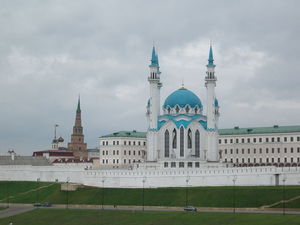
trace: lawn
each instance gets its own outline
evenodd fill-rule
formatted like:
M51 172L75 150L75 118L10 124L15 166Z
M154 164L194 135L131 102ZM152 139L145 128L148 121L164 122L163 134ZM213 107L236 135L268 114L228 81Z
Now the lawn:
M22 214L7 218L0 219L0 224L6 225L13 221L13 224L24 225L32 224L37 225L81 225L85 224L92 225L155 225L216 225L214 224L223 225L253 225L251 224L260 225L279 225L283 224L294 225L299 225L300 215L283 215L261 214L243 214L221 213L204 213L182 212L172 212L126 211L92 210L42 209L38 209Z
M235 207L257 207L270 204L282 200L283 194L283 189L279 186L262 186L258 187L200 187L180 188L156 188L144 190L144 204L151 206L183 206L186 204L201 207L233 207L234 197L235 197ZM17 203L51 202L57 204L66 204L68 198L69 204L91 204L98 205L102 204L102 199L104 205L142 205L143 193L142 189L101 188L85 187L72 192L60 191L60 183L54 183L47 187L34 191L28 192L27 194L17 195L18 192L23 192L29 189L49 185L49 183L25 182L10 182L11 192L14 198L10 198L10 202ZM300 186L286 186L285 191L285 198L288 199L300 195ZM286 207L296 208L300 208L300 199L286 204ZM0 182L0 197L5 198L5 182ZM3 203L7 202L4 199Z

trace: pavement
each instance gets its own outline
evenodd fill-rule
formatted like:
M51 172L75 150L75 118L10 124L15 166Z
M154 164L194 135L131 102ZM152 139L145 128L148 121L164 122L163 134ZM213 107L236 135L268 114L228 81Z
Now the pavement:
M5 208L7 209L0 210L0 218L3 218L12 216L23 213L33 210L35 208L32 206L12 206L14 207Z
M56 204L49 207L40 207L38 208L59 209L71 209L102 210L100 209L107 210L116 210L139 211L178 211L176 212L184 211L182 207L175 207L153 206L122 206L104 205L102 209L102 205L80 205L70 204L68 205ZM280 208L225 208L221 208L197 207L197 213L205 212L228 213L248 213L271 214L293 214L300 215L300 210L294 209L286 209L284 210ZM38 207L35 207L31 204L19 204L13 203L15 204L10 204L9 208L0 211L0 218L12 216L33 210ZM0 204L0 206L4 207L7 205Z

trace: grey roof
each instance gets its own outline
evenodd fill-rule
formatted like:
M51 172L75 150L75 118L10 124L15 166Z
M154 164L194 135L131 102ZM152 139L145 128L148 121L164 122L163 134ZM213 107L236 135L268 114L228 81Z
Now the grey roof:
M12 160L11 156L0 156L0 165L25 165L40 166L44 166L51 165L49 161L44 157L23 156L15 156L14 160Z
M139 132L134 130L132 131L121 131L106 135L102 136L101 137L101 138L112 137L127 137L142 138L146 138L146 132Z

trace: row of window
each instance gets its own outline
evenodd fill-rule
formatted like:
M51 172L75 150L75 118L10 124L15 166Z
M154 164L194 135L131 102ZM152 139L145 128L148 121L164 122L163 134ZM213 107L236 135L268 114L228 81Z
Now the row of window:
M146 142L144 141L124 141L123 144L126 145L133 145L142 146L140 145L146 146ZM112 141L112 145L118 145L121 143L118 141ZM107 141L102 141L102 145L109 145L109 142Z
M269 148L262 149L262 148L257 149L253 148L255 149L247 149L247 152L246 149L224 149L224 153L227 154L254 154L258 153L260 154L267 153L265 154L272 153L281 153L281 149L279 148L276 149L274 148L269 149ZM290 148L284 148L284 153L293 153L295 152L300 153L300 147L297 147L297 151L292 147Z
M281 142L282 138L280 137L271 137L273 138L268 137L264 138L260 137L261 138L257 138L253 137L255 138L238 138L232 139L234 138L223 139L219 139L219 144L230 144L237 143L235 144L242 143L260 143L264 142L269 143L269 142L273 143L277 142ZM297 141L298 142L300 141L300 137L283 137L283 141L286 142L290 141L291 142Z
M109 164L109 163L113 164L117 164L121 163L121 160L117 159L102 159L102 163L105 164ZM141 162L141 160L133 159L123 159L123 163L125 164L129 164L137 162Z
M286 157L284 158L265 158L263 161L263 158L255 159L257 158L250 159L252 158L246 158L248 159L243 158L239 159L240 158L232 159L234 158L229 159L225 158L224 162L239 163L284 163L282 162L287 163L289 161L291 163L296 162L300 163L300 157L294 158L289 158L290 160Z
M131 154L134 155L145 155L145 151L139 150L124 150L123 153L123 155L128 155L126 154L131 155ZM119 155L120 151L119 153L119 150L110 150L112 153L112 155ZM102 151L102 155L109 155L109 151L107 149L106 151Z
M178 167L181 168L187 167L190 168L194 168L192 167L198 168L200 167L200 163L198 162L186 162L188 163L182 162L164 162L164 167L167 168L169 167L174 168Z

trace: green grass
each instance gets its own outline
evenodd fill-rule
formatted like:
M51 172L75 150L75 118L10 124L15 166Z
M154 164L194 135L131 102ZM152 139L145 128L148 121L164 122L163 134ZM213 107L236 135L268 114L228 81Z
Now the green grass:
M46 186L52 183L42 182L38 182L40 183L35 182L23 181L9 181L11 182L5 181L0 181L0 202L4 203L7 202L7 197L10 196L12 196L9 198L9 202L15 202L17 201L14 201L15 196L17 199L20 198L21 194L36 188L39 187ZM30 194L27 194L23 196L26 196ZM36 192L34 191L33 193L35 194Z
M235 192L235 203L236 207L257 207L274 203L281 200L283 195L282 188L273 186L268 187L264 186L258 187L226 187L194 187L188 188L188 205L192 205L200 207L233 207L233 197ZM80 188L73 192L68 192L69 204L91 204L98 205L102 204L102 196L104 205L142 205L143 189L135 189L105 188L104 190L101 188L86 187ZM36 191L30 192L25 195L17 195L18 192L24 192L25 189L36 188L37 186L36 182L9 182L15 197L10 199L10 203L23 203L46 202L51 202L55 204L66 204L67 200L67 191L60 191L60 183L54 183L50 186ZM144 200L145 205L154 206L184 206L186 203L186 188L154 188L144 190ZM286 190L285 195L287 199L300 195L300 186L286 186ZM287 208L300 208L300 200L285 204ZM2 191L5 187L4 182L0 182L0 192L4 198ZM49 185L49 183L40 183L39 186ZM1 201L4 203L7 201Z
M280 225L284 224L293 225L299 225L300 215L283 215L261 214L243 214L221 213L203 213L181 212L172 212L128 211L90 210L42 209L38 209L22 214L7 218L0 219L0 224L6 225L13 221L13 224L24 225L32 224L37 225L81 225L85 224L92 225L160 225L217 225L237 225L235 224L244 225Z

